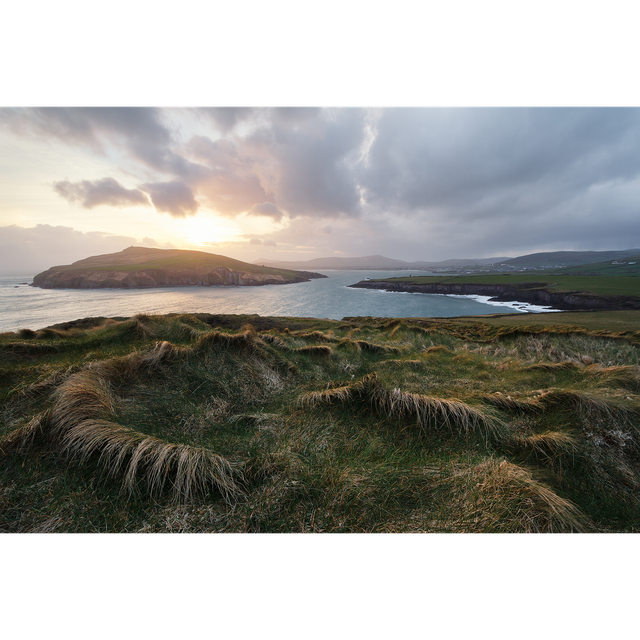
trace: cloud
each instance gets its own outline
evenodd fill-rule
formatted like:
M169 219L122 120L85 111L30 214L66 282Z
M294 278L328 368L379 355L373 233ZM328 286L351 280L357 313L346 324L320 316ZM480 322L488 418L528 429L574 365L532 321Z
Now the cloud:
M390 109L280 108L222 108L198 109L185 119L185 109L0 109L0 120L13 131L84 148L90 153L100 153L140 183L137 189L126 189L113 179L81 180L79 176L54 183L58 194L85 207L139 205L146 192L157 210L178 218L192 215L200 208L231 217L250 214L263 216L262 225L278 222L278 230L267 236L281 247L307 246L320 253L340 251L347 255L380 253L408 259L439 259L520 253L553 248L614 248L638 243L640 187L640 109L493 109L394 108Z
M138 206L149 206L149 202L145 194L137 189L127 189L112 178L108 177L100 180L91 181L85 180L73 183L68 181L53 182L54 191L59 195L71 203L76 203L85 208L91 208L101 205L105 205L117 207Z
M275 241L271 240L265 240L263 244L266 246L277 246L277 244Z
M275 196L267 181L261 179L262 159L252 154L243 144L223 139L214 141L204 136L194 136L185 147L186 151L208 168L199 175L196 185L199 194L207 200L210 206L223 215L234 216L249 210L257 203L273 200Z
M208 108L197 108L197 112L211 121L218 130L225 134L233 130L236 125L257 115L261 109L246 107L222 107Z
M140 189L148 193L154 206L157 211L169 213L172 217L181 218L196 214L198 210L198 205L191 190L187 185L180 181L174 180L175 181L156 183L149 183L140 185Z
M33 276L53 266L70 263L94 255L98 255L120 251L130 246L139 244L136 238L102 232L83 233L70 227L40 224L33 227L27 228L15 225L0 227L0 273ZM157 242L150 238L145 238L144 246L159 246Z
M249 243L253 245L262 245L263 243L261 239L255 237L250 239Z
M285 214L290 217L329 217L356 216L360 214L360 194L356 179L356 165L365 133L366 111L358 109L273 109L260 111L261 117L254 128L244 136L236 135L231 138L214 140L202 135L191 137L184 150L195 160L208 167L208 171L200 173L197 179L197 189L219 213L234 216L249 211L257 206L256 212L279 219ZM277 209L261 207L266 203L272 203Z
M249 211L250 214L271 217L275 220L279 221L283 218L283 214L272 202L266 202L254 205Z
M110 148L122 149L134 159L152 169L184 178L196 178L202 169L173 151L176 142L170 129L163 121L168 112L158 108L142 107L87 107L45 108L10 108L0 109L0 122L16 132L46 139L56 139L68 145L86 147L105 156Z
M365 132L365 111L360 109L326 109L306 113L295 126L279 117L275 117L266 125L253 132L242 141L246 154L258 159L254 168L263 185L268 184L275 197L269 201L277 203L279 209L290 216L327 217L356 216L360 214L360 197L355 170Z

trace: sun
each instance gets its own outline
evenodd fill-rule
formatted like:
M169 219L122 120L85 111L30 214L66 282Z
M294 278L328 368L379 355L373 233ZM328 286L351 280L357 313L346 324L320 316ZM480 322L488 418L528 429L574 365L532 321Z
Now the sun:
M197 214L198 215L184 219L179 221L180 230L179 234L192 245L203 246L212 242L225 242L233 239L242 233L240 229L233 221L227 220L218 216Z

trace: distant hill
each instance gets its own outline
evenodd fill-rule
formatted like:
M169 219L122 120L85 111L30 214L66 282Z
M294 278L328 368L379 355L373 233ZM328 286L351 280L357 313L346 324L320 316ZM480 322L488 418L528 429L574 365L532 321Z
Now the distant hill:
M288 261L258 260L254 264L275 268L293 269L364 270L427 270L447 268L492 265L506 265L514 267L570 267L629 258L640 254L640 248L617 251L566 251L533 253L513 258L507 257L452 259L441 261L405 261L378 255L359 257L327 257L301 261Z
M319 274L286 269L262 267L223 256L199 251L167 250L138 247L130 247L121 252L90 257L67 265L55 266L35 276L33 286L44 288L138 288L170 286L202 286L221 285L254 286L269 284L287 284L325 277Z
M640 255L640 249L635 249L616 251L570 251L548 252L530 254L502 261L501 264L516 266L549 267L564 266L575 266L609 261L629 257Z
M280 261L258 260L255 264L271 267L290 269L366 270L426 270L445 267L483 265L492 264L511 259L502 257L475 259L452 259L438 262L416 261L410 262L389 258L379 255L349 258L345 257L330 257L313 259L305 261Z

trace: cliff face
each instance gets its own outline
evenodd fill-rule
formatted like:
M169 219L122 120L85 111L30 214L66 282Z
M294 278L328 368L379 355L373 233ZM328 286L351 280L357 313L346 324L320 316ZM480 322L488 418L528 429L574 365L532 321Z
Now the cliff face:
M608 296L576 291L568 292L551 292L544 288L544 284L528 283L522 287L499 284L442 283L424 284L396 283L372 280L360 282L349 286L355 288L380 289L378 290L436 294L473 295L491 296L493 301L510 302L525 302L561 310L591 309L608 310L627 310L640 309L640 298L629 296Z
M175 286L210 286L214 285L257 286L271 284L286 284L307 281L312 278L326 277L319 274L298 271L295 276L288 278L281 275L239 271L223 267L197 266L195 267L176 267L161 269L150 269L130 271L78 269L64 270L50 269L34 277L33 286L44 288L64 288L85 289L108 288L141 288Z

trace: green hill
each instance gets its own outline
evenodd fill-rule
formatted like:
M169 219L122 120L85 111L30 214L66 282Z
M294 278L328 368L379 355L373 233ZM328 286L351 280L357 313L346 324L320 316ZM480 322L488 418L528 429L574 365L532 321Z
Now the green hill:
M33 285L44 288L134 288L168 286L219 285L254 286L268 284L288 284L326 276L315 273L263 267L224 256L197 251L151 249L140 247L130 247L121 252L90 257L67 265L55 266L35 276Z

